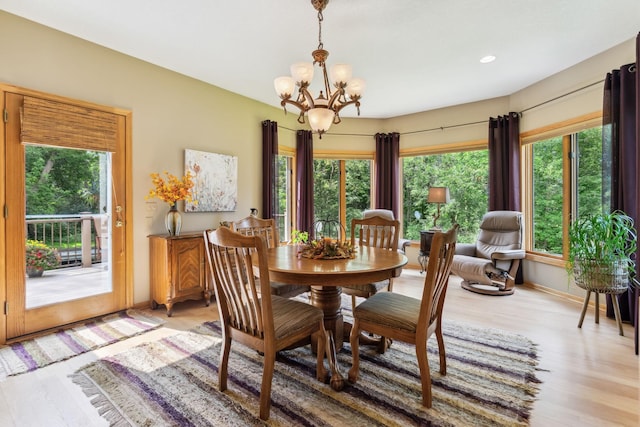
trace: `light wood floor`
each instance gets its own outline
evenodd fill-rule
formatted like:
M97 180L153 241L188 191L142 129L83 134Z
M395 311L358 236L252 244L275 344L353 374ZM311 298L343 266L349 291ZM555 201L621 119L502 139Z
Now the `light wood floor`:
M482 296L460 289L458 278L452 276L444 309L445 317L480 326L497 328L521 334L539 344L540 371L538 375L542 382L531 420L531 426L640 426L640 359L634 354L632 326L624 324L624 338L618 335L615 321L602 316L599 325L594 324L593 308L587 314L582 329L577 328L581 304L525 287L518 287L514 295L503 297ZM137 344L188 329L203 321L217 318L217 310L214 304L206 309L201 302L187 302L174 305L174 314L162 328L30 373L9 378L0 384L0 426L103 426L107 424L97 413L79 388L66 377L82 366L98 358L123 351ZM394 291L415 296L419 295L423 277L418 271L405 269L401 277L395 281ZM160 316L166 316L163 309L153 312Z

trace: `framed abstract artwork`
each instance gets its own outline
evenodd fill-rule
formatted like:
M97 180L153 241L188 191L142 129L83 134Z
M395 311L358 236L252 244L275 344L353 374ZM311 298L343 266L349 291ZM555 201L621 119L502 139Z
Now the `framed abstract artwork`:
M187 149L185 153L185 173L190 172L194 182L194 186L192 190L193 198L198 202L185 202L185 212L220 212L237 211L237 170L238 158L234 156L191 150Z

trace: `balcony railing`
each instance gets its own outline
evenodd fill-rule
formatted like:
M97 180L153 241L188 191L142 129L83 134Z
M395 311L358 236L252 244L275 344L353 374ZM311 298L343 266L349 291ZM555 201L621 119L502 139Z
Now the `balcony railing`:
M88 267L95 263L103 262L104 241L106 234L104 229L106 221L106 215L82 214L78 215L26 215L26 233L27 239L40 241L52 248L56 248L61 258L60 268L79 266Z

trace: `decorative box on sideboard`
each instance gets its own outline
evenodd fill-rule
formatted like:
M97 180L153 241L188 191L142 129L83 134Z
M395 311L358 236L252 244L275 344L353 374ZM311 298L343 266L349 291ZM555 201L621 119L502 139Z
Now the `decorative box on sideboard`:
M152 309L156 309L160 305L165 305L169 318L172 314L173 304L183 301L204 299L207 306L209 306L211 294L209 285L211 281L208 272L203 233L188 233L177 236L161 235L149 235L150 253L150 267L151 305Z

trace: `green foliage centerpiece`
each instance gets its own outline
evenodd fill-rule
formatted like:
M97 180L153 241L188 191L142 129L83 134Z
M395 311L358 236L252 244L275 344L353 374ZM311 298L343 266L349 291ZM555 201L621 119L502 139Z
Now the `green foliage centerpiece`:
M350 259L355 257L353 248L350 242L342 242L329 238L324 238L316 240L312 240L302 246L298 253L302 257L306 258L331 260L336 259Z
M637 248L637 233L634 227L633 219L621 211L615 211L610 213L591 215L573 223L569 231L569 255L566 267L569 274L574 274L576 285L586 290L595 292L617 294L624 292L628 288L629 280L635 274L635 263L632 258Z
M306 244L308 241L309 233L305 231L301 231L297 230L294 229L293 231L292 229L290 243L296 245L302 244Z

